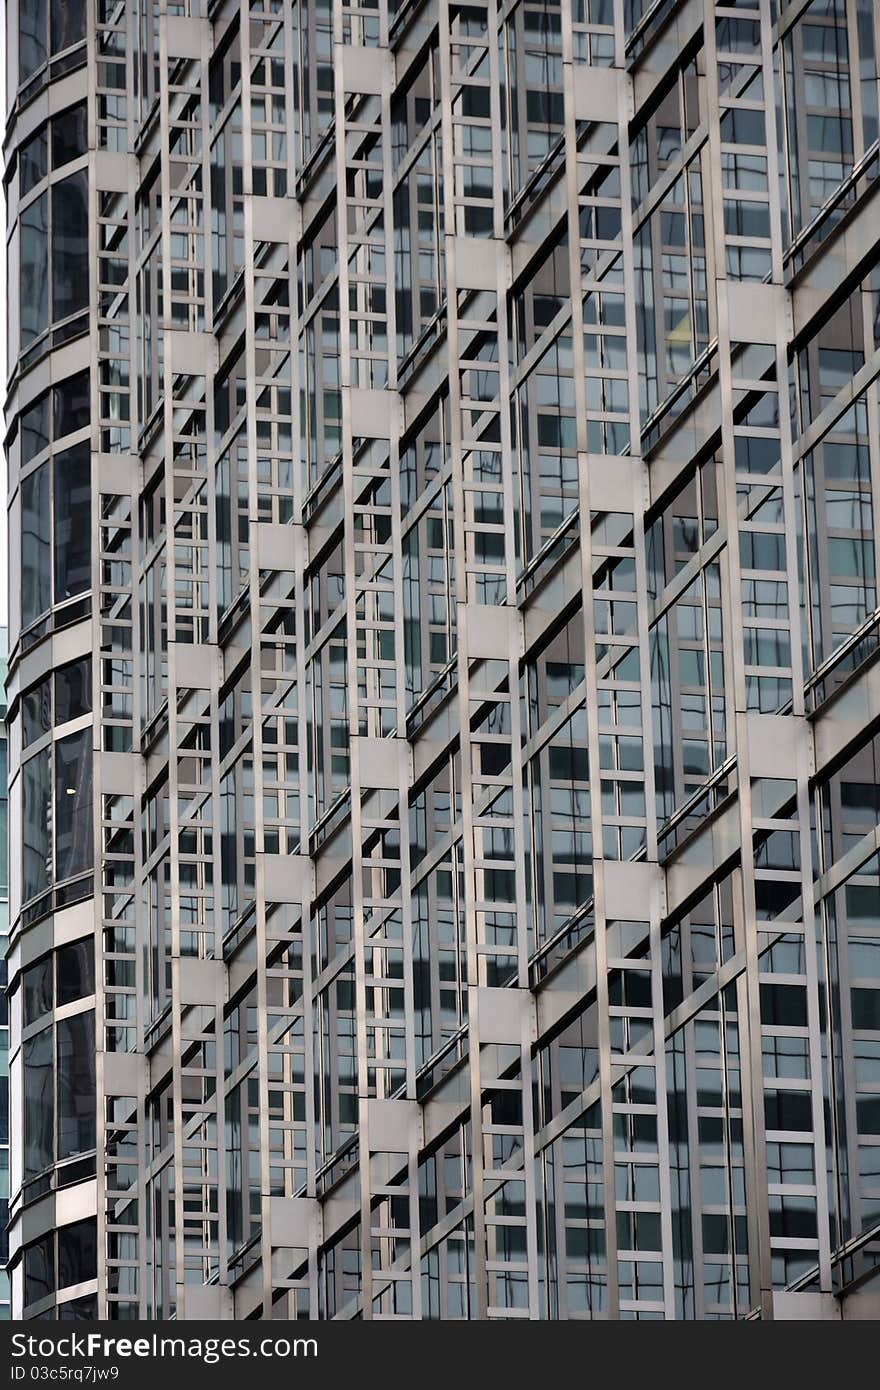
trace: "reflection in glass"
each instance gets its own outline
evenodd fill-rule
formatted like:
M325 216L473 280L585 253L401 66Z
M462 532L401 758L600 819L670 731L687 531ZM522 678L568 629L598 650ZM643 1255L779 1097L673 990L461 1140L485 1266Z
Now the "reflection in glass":
M70 47L85 37L85 0L51 0L50 29L52 54L58 53Z
M92 708L92 679L91 661L87 658L69 664L58 669L55 674L55 724L60 725L91 712Z
M88 728L60 740L55 745L55 848L56 878L59 882L93 867L92 806L92 730Z
M47 56L46 34L47 24L47 7L46 0L20 0L18 8L19 12L19 80L24 81L46 62Z
M94 1149L96 1140L95 1097L96 1093L94 1011L89 1011L58 1021L57 1030L58 1156L60 1160Z
M53 1251L54 1241L53 1235L49 1234L25 1249L25 1305L30 1304L42 1299L53 1293L55 1288Z
M49 608L50 602L50 544L49 469L48 464L43 464L21 482L21 553L22 571L21 586L22 626L27 627Z
M55 456L54 462L55 582L55 601L60 602L89 588L91 575L90 499L90 458L88 441L83 442Z
M20 291L21 343L24 348L42 333L48 325L49 302L48 288L48 195L45 191L21 213L21 252Z
M95 987L95 964L94 943L91 937L59 948L56 958L57 984L57 1003L61 1006L92 994Z
M23 1044L25 1097L24 1116L25 1160L25 1177L40 1173L54 1161L54 1106L52 1028L46 1028Z
M86 308L88 300L88 219L87 174L85 170L80 170L54 185L52 191L52 238L53 316L56 321Z
M25 763L22 772L22 851L23 873L22 897L25 902L44 890L51 879L50 810L50 779L49 749L43 749Z

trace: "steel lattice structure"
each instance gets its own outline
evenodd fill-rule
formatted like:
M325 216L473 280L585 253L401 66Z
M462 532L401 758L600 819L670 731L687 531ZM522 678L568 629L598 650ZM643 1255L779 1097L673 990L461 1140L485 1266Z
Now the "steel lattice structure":
M506 0L214 0L20 0L8 7L10 706L11 1266L14 1311L27 1317L700 1318L816 1315L869 1282L880 1251L880 631L874 538L880 498L879 14L873 0Z

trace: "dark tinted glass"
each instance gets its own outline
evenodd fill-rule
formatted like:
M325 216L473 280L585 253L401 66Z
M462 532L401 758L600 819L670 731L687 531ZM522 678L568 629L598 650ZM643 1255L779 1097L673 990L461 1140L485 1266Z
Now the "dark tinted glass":
M59 602L89 588L91 576L90 497L90 457L88 440L55 456L54 461L55 579L55 600Z
M0 897L8 898L8 797L0 795L0 852ZM1 785L5 788L8 784L8 752L6 740L0 740L0 774L4 779Z
M53 169L57 169L66 163L85 154L87 147L87 133L86 104L83 102L69 108L51 122L51 145Z
M29 1177L41 1172L53 1162L54 1102L52 1028L46 1028L23 1044L24 1085L25 1093L24 1121L25 1155L25 1176Z
M21 463L26 464L49 445L49 394L44 392L22 416L21 431Z
M57 442L65 435L87 426L90 420L89 373L86 371L69 378L53 389L53 420L54 438Z
M23 901L27 901L45 889L50 881L51 861L51 847L49 831L50 807L49 751L48 747L27 760L22 769L22 835Z
M762 1023L770 1025L806 1027L808 1022L806 988L794 985L761 984L760 989Z
M880 1031L880 989L868 988L852 988L851 993L853 1027L858 1030Z
M92 800L92 729L85 729L55 743L55 832L56 880L61 881L92 867L93 861Z
M87 175L84 169L53 185L52 223L53 309L53 319L58 320L86 308L88 300L88 232Z
M90 1295L72 1299L58 1306L56 1317L58 1321L97 1321L97 1295Z
M62 667L55 674L55 722L58 726L92 711L92 696L91 661L87 658Z
M49 309L48 280L48 195L45 191L21 213L20 260L20 286L21 343L24 348L47 328Z
M89 1011L57 1022L58 1155L61 1160L95 1148L96 1128L95 1042L94 1027L94 1011Z
M71 46L85 37L85 0L50 0L50 23L51 50L54 55Z
M60 1006L92 994L95 986L94 941L89 938L60 948L56 955L57 989L57 1001Z
M22 146L19 155L20 193L22 197L33 188L47 174L47 141L45 127L42 127L27 143Z
M765 1123L767 1128L773 1130L806 1131L812 1129L812 1107L809 1093L796 1091L767 1092L765 1094Z
M25 1249L25 1304L31 1304L53 1293L55 1288L53 1249L53 1236L49 1234Z
M8 797L0 792L0 834L2 838L0 845L0 896L8 899ZM5 789L8 784L8 746L6 740L0 740L0 774L4 779L1 785Z
M50 687L48 679L35 686L25 693L22 699L22 736L25 747L49 730L51 726Z
M21 600L22 626L27 627L50 607L50 541L49 464L45 463L21 481Z
M96 1221L91 1219L60 1227L58 1231L58 1287L62 1288L96 1278L97 1272Z
M47 0L19 0L19 77L22 82L35 72L47 60Z
M24 972L23 979L24 1024L29 1025L53 1008L53 999L52 955L49 955Z

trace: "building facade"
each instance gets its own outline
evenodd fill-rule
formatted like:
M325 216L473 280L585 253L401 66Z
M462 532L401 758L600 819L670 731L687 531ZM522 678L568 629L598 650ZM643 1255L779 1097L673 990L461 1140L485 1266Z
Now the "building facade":
M878 143L880 16L873 0L363 0L96 0L18 0L7 7L8 331L11 1143L10 1262L14 1313L29 1318L709 1319L832 1315L868 1307L880 1250L880 671L875 527L880 501L880 149Z

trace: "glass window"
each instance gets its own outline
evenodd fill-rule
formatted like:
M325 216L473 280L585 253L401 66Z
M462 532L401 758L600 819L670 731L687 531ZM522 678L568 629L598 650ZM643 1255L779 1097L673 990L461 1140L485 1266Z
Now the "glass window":
M57 741L55 745L55 858L56 880L61 881L93 867L92 793L92 732L90 728Z
M53 411L53 438L57 440L88 425L90 421L89 372L85 371L68 378L52 390Z
M8 796L0 794L0 900L8 898ZM8 780L7 753L7 744L5 740L0 740L0 774L3 778L4 789ZM0 901L0 930L5 930L8 916L8 904ZM6 1002L4 994L3 999L4 1009ZM5 960L2 967L5 972Z
M34 1022L53 1008L53 976L52 967L53 959L50 954L23 973L23 1000L24 1022L26 1026Z
M51 121L51 151L53 168L56 169L86 153L87 149L87 126L86 103L82 102L69 108Z
M45 1298L59 1290L97 1278L97 1228L95 1219L91 1218L64 1226L26 1247L24 1260L25 1282L25 1304L29 1305ZM69 1301L58 1308L58 1320L90 1320L96 1317L96 1299L92 1296Z
M91 712L92 708L92 672L91 661L86 658L69 664L58 669L55 674L55 724L60 725Z
M53 316L55 320L63 319L85 308L88 302L88 221L87 172L81 170L55 184L52 189L52 242Z
M44 680L24 693L22 700L22 739L25 747L51 729L50 684L48 680Z
M94 1149L96 1141L96 1100L94 1011L89 1011L58 1022L57 1030L58 1159L64 1159Z
M23 82L47 61L47 0L19 0L19 79Z
M22 145L19 155L19 175L20 193L22 197L38 184L46 175L48 171L47 158L48 152L46 128L42 126L27 143Z
M47 62L51 40L51 55L62 52L85 38L85 0L51 0L51 5L47 5L47 0L19 0L19 81L24 82Z
M24 1126L25 1134L25 1176L29 1177L40 1173L53 1162L54 1152L53 1030L47 1027L23 1044L23 1057L25 1100ZM91 1103L94 1109L94 1096Z
M95 962L94 943L91 937L62 947L57 951L56 960L57 984L57 1003L61 1006L93 994L95 987Z
M28 1305L44 1298L53 1293L55 1289L53 1248L54 1242L53 1234L49 1234L25 1249L25 1304Z
M96 1294L71 1299L57 1306L57 1321L96 1321L98 1316Z
M54 515L55 601L60 602L89 588L91 577L90 492L90 456L88 440L54 456Z
M44 392L21 417L21 461L23 465L28 463L47 447L50 441L49 396Z
M851 995L853 1027L857 1030L880 1031L880 989L862 988L851 988Z
M45 191L22 212L20 222L20 291L21 343L24 348L48 327L49 304L48 283L48 220L49 212L48 195Z
M85 0L51 0L50 24L51 48L53 54L58 53L77 43L85 37Z
M23 883L22 894L25 902L42 892L50 883L50 777L49 748L38 753L22 766Z
M97 1255L96 1222L92 1219L60 1227L58 1231L58 1289L97 1278Z
M50 541L49 464L44 464L23 480L21 486L21 557L22 577L21 582L22 626L27 627L50 607Z

